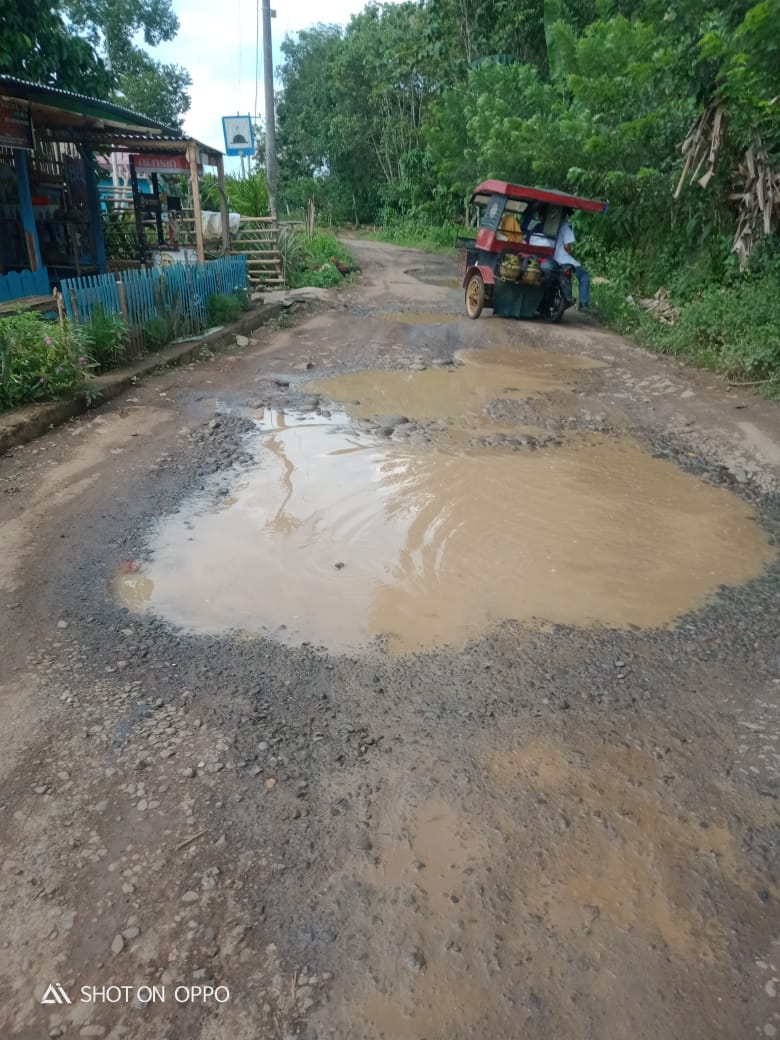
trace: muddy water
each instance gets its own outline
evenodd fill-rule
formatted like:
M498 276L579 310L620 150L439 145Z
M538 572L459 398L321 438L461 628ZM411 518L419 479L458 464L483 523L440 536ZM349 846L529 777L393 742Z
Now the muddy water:
M405 273L407 273L416 277L423 283L439 287L453 289L464 289L461 279L433 275L422 271L411 270Z
M497 399L521 400L533 393L558 389L563 385L574 385L588 374L602 367L600 363L586 357L554 355L540 351L523 351L493 348L488 350L463 350L456 354L457 367L433 368L421 372L393 370L362 370L322 380L309 381L303 389L343 403L347 413L355 419L401 413L408 418L419 419L454 418L461 422L480 415L488 402Z
M152 547L153 561L137 573L117 576L115 588L128 607L138 610L141 600L174 622L202 633L237 629L268 633L293 644L309 641L337 649L356 648L385 635L390 649L401 651L444 644L459 645L505 618L582 624L660 626L705 601L722 584L737 584L759 573L772 554L748 507L728 492L704 484L665 461L653 459L632 443L592 435L557 448L521 455L483 449L448 453L374 441L334 422L310 421L301 425L271 429L263 438L259 462L218 506L198 503L162 524ZM277 415L274 425L290 421Z
M773 554L750 509L737 498L645 453L634 441L597 435L567 436L542 450L505 451L499 438L471 441L466 434L478 427L499 430L486 416L486 404L497 399L523 400L554 391L577 401L573 390L599 375L600 364L585 357L553 355L534 350L462 350L454 367L414 371L361 371L308 383L304 389L344 404L329 418L269 411L257 417L257 462L218 503L199 499L158 527L150 563L115 576L114 592L131 610L152 610L193 631L264 633L293 644L310 642L349 651L382 636L388 649L403 652L439 645L460 645L505 619L544 624L661 626L705 603L720 585L739 584L759 574ZM400 413L434 432L425 446L396 442L350 427L352 420Z

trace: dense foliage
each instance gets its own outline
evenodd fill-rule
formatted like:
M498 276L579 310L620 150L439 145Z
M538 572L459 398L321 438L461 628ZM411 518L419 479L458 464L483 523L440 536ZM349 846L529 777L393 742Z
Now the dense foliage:
M334 221L420 227L473 220L465 205L473 185L488 176L608 199L609 214L578 218L579 249L622 290L652 294L661 284L687 301L703 288L719 286L735 292L744 281L776 278L780 199L780 0L455 0L424 0L420 3L369 5L344 28L320 25L284 42L278 129L281 204L294 211L313 198L321 215ZM779 332L770 330L774 361L764 359L760 372L780 364Z
M301 231L286 227L280 230L280 251L286 283L292 288L311 286L325 288L340 285L345 277L332 262L333 258L350 268L355 262L349 253L333 234L319 231L310 236Z
M266 178L263 172L256 171L243 175L225 175L225 190L230 211L249 217L261 217L269 215L269 198ZM203 210L220 211L220 196L217 176L206 172L200 183L201 203ZM186 197L189 191L189 182L187 177L182 177L177 180L180 194Z
M0 0L0 71L21 78L100 98L106 98L170 125L178 125L191 104L187 89L191 83L189 73L181 66L158 63L138 42L152 46L175 38L179 23L169 0L66 0L60 5L47 0Z
M48 321L37 313L23 312L0 319L0 409L10 408L30 402L50 399L68 391L73 391L83 384L91 364L78 329L68 322L61 324Z

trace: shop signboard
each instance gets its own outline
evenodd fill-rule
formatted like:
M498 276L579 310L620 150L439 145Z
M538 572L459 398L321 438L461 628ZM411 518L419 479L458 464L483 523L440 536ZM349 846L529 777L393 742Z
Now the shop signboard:
M133 158L136 174L140 177L147 177L153 173L174 174L189 173L190 168L188 158L182 154L133 154ZM198 172L202 174L202 166L198 165Z
M33 129L30 108L25 103L9 99L0 99L0 146L16 149L20 149L32 151L34 147Z

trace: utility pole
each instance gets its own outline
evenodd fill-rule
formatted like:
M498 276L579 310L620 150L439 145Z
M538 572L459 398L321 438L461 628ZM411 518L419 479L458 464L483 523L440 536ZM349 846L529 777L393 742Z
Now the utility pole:
M276 171L275 128L271 26L271 18L275 16L275 12L270 9L270 0L262 0L263 48L264 78L265 106L265 126L266 172L268 185L270 212L271 216L275 221L277 217L276 196Z
M112 176L112 183L115 190L115 205L118 195L116 190L119 186L118 159L116 151L113 147L110 155L111 160ZM106 68L110 72L112 68L108 32L107 27L103 27L103 31L105 43L105 60Z

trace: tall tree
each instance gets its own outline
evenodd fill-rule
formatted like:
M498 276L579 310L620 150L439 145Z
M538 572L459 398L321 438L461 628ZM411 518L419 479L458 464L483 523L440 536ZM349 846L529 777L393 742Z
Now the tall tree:
M105 59L106 63L117 76L117 101L169 125L178 126L191 104L187 88L192 84L189 74L182 66L159 63L135 42L140 36L146 46L153 47L174 38L179 28L179 21L171 5L171 0L64 0L69 20Z
M62 15L58 6L49 0L0 0L0 71L24 79L73 91L106 97L116 81L89 41L80 37Z
M140 35L147 46L154 46L174 38L179 28L179 21L171 5L171 0L65 0L64 7L71 22L89 41L95 47L103 50L113 65L120 69L125 58L134 48L134 40Z
M188 90L192 82L191 77L187 70L178 65L158 63L139 49L133 57L132 64L119 73L116 95L118 102L134 111L140 112L172 127L180 127L184 115L190 107L190 98Z

